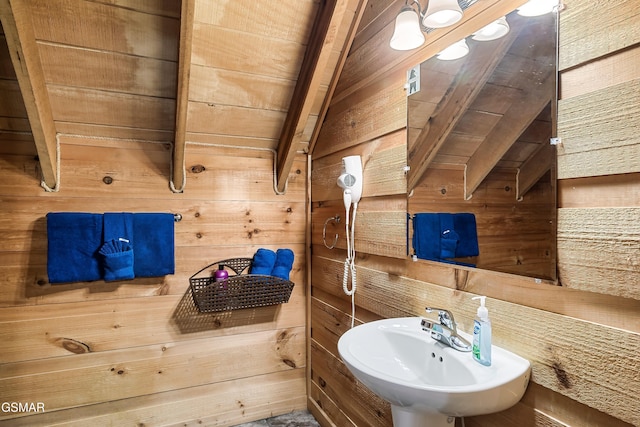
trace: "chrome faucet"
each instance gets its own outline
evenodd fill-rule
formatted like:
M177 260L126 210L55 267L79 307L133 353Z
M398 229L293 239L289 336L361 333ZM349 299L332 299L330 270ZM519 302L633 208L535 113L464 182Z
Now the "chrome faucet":
M457 329L453 314L449 310L430 307L426 307L425 309L427 313L437 312L437 323L432 319L423 318L421 324L423 331L430 332L432 338L459 351L466 352L470 352L472 348L471 344L457 333Z

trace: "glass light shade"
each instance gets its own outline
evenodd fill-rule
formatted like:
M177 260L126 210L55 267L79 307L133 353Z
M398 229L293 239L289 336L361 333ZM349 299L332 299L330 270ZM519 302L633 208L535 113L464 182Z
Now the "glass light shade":
M522 16L529 17L539 16L551 12L558 4L558 0L531 0L526 3L517 9L517 13Z
M463 14L462 10L457 0L430 0L422 22L425 27L432 28L443 28L455 24L462 18Z
M425 41L425 37L420 28L418 13L413 9L409 7L404 7L398 15L395 22L395 29L392 37L390 41L390 47L395 50L409 50L414 49L422 45Z
M469 53L469 48L464 38L448 47L436 55L439 60L453 60L461 58L465 56Z
M502 17L497 20L487 25L481 29L477 32L473 34L472 39L478 41L488 41L495 40L504 36L508 33L510 28L508 23L505 17Z

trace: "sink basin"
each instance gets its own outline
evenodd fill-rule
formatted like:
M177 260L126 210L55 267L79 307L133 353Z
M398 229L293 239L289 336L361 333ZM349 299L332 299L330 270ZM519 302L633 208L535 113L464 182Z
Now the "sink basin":
M487 367L475 362L471 354L458 351L432 339L429 333L422 330L419 317L385 319L368 323L355 327L343 334L338 343L338 351L343 361L356 378L376 394L391 403L394 427L452 426L455 417L480 415L502 411L516 404L522 397L528 384L530 373L530 361L499 347L492 345L492 365ZM459 331L459 334L471 342L469 335Z

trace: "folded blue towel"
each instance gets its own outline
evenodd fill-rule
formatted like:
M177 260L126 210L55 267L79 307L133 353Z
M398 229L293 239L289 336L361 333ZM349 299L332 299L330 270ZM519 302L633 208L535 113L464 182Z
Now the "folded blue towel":
M413 222L413 245L416 256L421 259L443 261L447 258L454 258L475 256L479 254L475 216L470 213L419 213L414 215Z
M121 238L108 241L103 244L99 252L102 257L103 273L103 277L105 281L129 280L135 278L134 269L134 252L130 244L126 239Z
M294 252L290 249L278 249L276 252L276 257L274 266L271 273L272 276L278 277L284 280L289 280L290 272L292 268L294 259Z
M133 245L133 226L134 228L133 222L134 214L122 212L123 213L103 213L103 241L108 242L114 240L123 239L128 240L131 246Z
M135 213L133 216L133 231L134 269L136 277L153 277L162 276L175 273L175 238L174 234L175 219L173 214L169 213Z
M457 213L453 215L454 229L459 236L458 244L455 253L455 257L470 257L479 255L479 247L478 243L476 219L474 214L470 213Z
M125 271L124 259L128 264L132 255L128 251L120 258L112 251L117 248L104 244L122 238L128 240L133 253L133 268L135 277L155 277L175 273L174 242L174 218L173 214L155 213L121 213L97 214L73 212L69 213L47 213L47 233L48 241L47 270L50 283L86 282L107 279L107 274L115 280L124 280L116 277L129 277L131 272ZM98 253L103 246L106 254L111 254L112 265L105 265L105 255Z
M50 283L88 282L102 279L102 270L97 253L101 244L103 223L101 214L81 213L47 213L47 224L48 249L47 256L47 271Z
M250 273L251 274L271 275L276 259L276 253L269 249L263 248L259 248L254 255L251 266Z

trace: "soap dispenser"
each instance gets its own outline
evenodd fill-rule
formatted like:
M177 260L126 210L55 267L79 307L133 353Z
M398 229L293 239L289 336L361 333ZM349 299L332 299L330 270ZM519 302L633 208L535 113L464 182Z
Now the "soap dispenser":
M477 315L474 321L473 336L472 355L474 359L481 364L487 366L491 366L491 349L492 333L491 324L488 313L488 310L485 306L486 297L484 296L472 297L473 300L480 299L480 306L477 311Z

